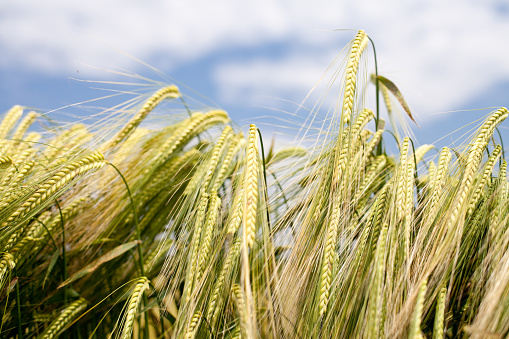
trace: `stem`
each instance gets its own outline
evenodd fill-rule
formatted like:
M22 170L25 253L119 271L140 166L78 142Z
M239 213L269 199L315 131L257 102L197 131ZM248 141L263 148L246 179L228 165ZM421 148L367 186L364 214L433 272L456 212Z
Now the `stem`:
M418 204L420 201L420 193L418 179L417 161L416 160L415 149L414 145L413 140L409 138L412 144L413 154L415 170L414 173L415 182L417 194L417 198Z
M106 162L110 165L115 169L122 179L126 187L130 201L131 207L133 211L133 216L136 230L137 238L139 242L137 247L138 251L138 264L141 276L145 277L145 274L143 264L143 257L141 235L139 224L138 217L133 198L131 192L130 188L125 178L117 167L110 162ZM144 315L145 320L144 335L144 339L149 339L148 322L148 314L145 310ZM143 297L144 306L148 306L148 298L144 292Z
M21 307L20 302L19 283L19 278L17 274L17 268L15 272L15 273L17 281L16 282L16 302L17 306L18 326L18 337L19 339L23 339L23 335L21 317Z
M265 159L263 141L262 135L260 130L257 128L258 133L260 137L261 152L262 156L263 166L263 176L265 185L264 187L265 203L268 204L268 198L267 185L266 172ZM270 219L269 210L270 209L266 208L267 220L269 231L271 228L270 223Z
M372 45L374 54L375 70L375 74L376 78L375 77L376 95L376 117L375 121L376 125L375 129L378 130L379 122L379 86L378 71L378 67L376 50L375 45L372 39L368 35L368 38L370 41ZM376 155L378 156L382 154L382 146L381 142L380 142L377 147L377 151Z
M58 249L57 245L52 235L46 225L38 219L33 219L42 225L46 231L48 235L53 243L55 251ZM50 244L48 243L47 243L48 245Z
M59 204L58 199L55 199L55 202L59 210L60 218L61 218L62 240L62 257L63 265L62 263L63 273L63 281L66 281L68 276L67 272L66 261L66 249L65 242L66 244L65 233L64 220L61 208ZM65 286L64 289L64 303L67 308L68 299L67 296L67 286Z

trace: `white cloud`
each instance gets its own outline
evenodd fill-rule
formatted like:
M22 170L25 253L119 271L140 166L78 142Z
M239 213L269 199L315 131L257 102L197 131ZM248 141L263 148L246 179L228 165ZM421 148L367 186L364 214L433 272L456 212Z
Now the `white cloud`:
M152 65L168 72L186 63L207 58L211 54L228 48L261 47L270 43L292 46L291 50L275 59L270 55L219 62L214 73L223 100L230 103L247 102L263 105L262 95L298 100L313 86L344 42L353 36L354 32L329 32L336 28L365 29L376 42L381 72L396 82L424 121L430 112L449 110L492 85L509 78L509 16L496 9L504 4L498 1L387 1L260 1L254 2L159 0L149 1L93 0L82 2L56 0L40 1L3 0L0 6L2 17L0 25L0 68L9 69L23 68L49 74L63 74L73 72L77 61L102 67L118 66L133 69L137 63L117 52L115 48L149 62L153 57L165 55L164 65Z

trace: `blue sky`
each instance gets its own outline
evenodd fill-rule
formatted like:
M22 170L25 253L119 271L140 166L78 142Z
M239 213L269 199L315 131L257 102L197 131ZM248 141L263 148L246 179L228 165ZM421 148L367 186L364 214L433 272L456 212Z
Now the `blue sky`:
M429 143L490 112L476 109L509 105L509 2L497 0L472 1L280 1L235 2L231 1L98 1L18 1L4 0L0 5L0 110L5 111L15 104L48 110L101 96L106 92L91 89L95 84L79 82L72 79L117 81L122 78L104 70L125 69L158 81L178 81L184 93L209 105L226 109L241 127L255 121L270 133L275 132L286 134L282 139L292 138L299 121L281 111L293 112L319 80L337 55L344 61L343 47L355 36L355 29L364 29L376 43L380 73L395 82L403 93L414 113L420 128L412 128L420 143ZM327 89L328 72L304 105L310 109ZM366 79L373 70L373 51L369 48L362 62L363 75ZM368 87L366 106L373 108L372 87ZM332 92L323 103L324 110L335 101ZM164 77L135 59L139 59L163 72ZM440 141L439 146L454 143L454 136ZM509 138L509 125L506 121L501 131Z

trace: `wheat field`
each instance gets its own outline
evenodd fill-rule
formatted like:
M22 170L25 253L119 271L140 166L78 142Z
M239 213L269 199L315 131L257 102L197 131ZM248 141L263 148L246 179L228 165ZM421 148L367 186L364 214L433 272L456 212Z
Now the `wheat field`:
M303 146L270 147L254 123L242 132L222 109L190 110L177 86L166 84L123 105L106 109L92 120L59 121L17 105L4 114L0 127L0 309L2 338L462 338L503 338L509 335L509 187L504 147L498 128L508 116L507 108L498 108L485 117L460 145L437 149L432 145L419 146L391 114L397 104L413 118L403 98L393 83L378 73L372 76L378 107L366 108L362 99L368 85L361 70L370 41L365 32L359 31L346 50L336 108L319 127L303 126L314 141ZM388 112L392 126L384 127L381 111ZM398 153L388 154L388 141L397 143ZM161 110L160 106L171 101L176 108Z

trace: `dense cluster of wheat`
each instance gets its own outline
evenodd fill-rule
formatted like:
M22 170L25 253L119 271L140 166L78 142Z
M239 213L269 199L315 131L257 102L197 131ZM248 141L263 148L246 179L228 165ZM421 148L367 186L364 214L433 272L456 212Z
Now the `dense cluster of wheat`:
M234 127L223 110L196 112L160 128L145 128L140 125L162 102L182 98L177 86L165 86L141 102L124 126L109 134L94 131L93 126L78 124L40 129L30 127L45 117L17 106L7 112L0 125L0 337L53 338L63 334L73 338L142 338L261 338L502 337L509 335L509 188L504 150L493 137L498 125L509 115L505 107L492 112L463 146L441 149L434 158L430 144L415 148L412 139L396 137L400 155L387 155L382 138L391 132L384 131L377 112L362 107L357 86L360 61L369 40L362 30L350 44L339 108L313 148L289 147L264 153L261 132L252 124L246 136ZM385 99L390 100L387 88L379 84Z

